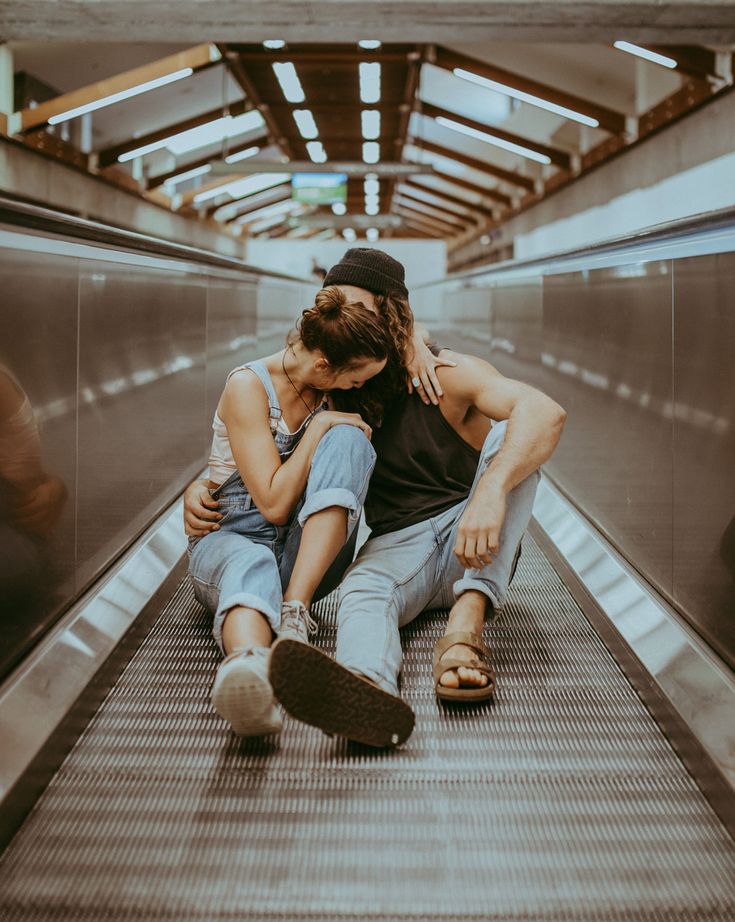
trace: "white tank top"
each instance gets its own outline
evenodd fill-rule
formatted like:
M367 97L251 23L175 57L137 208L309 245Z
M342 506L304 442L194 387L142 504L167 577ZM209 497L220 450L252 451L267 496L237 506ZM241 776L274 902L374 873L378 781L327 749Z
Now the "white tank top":
M254 361L237 367L228 374L227 381L235 373L245 369L251 370L260 380L267 394L269 402L269 417L270 427L281 458L287 457L295 448L309 423L315 414L327 408L327 398L310 413L294 433L289 431L282 417L282 413L273 382L267 369L262 361ZM238 470L234 459L226 427L215 409L212 425L213 437L209 460L209 479L214 484L221 485Z

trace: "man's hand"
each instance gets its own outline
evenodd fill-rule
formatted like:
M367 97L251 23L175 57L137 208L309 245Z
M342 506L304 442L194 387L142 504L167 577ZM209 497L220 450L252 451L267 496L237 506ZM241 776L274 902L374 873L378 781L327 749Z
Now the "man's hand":
M500 543L500 535L506 512L506 493L498 487L483 491L478 483L478 489L466 508L460 520L456 543L453 551L464 568L479 569L491 563L498 552Z
M219 502L211 497L206 481L198 480L191 483L184 493L184 531L189 536L202 537L220 528L218 523L222 516L218 511Z

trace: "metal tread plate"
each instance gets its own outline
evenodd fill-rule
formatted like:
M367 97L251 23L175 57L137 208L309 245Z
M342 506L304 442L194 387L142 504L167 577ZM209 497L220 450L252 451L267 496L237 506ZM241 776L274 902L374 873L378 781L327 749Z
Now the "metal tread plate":
M219 657L209 634L209 619L182 584L0 862L0 917L4 920L324 920L330 922L365 920L512 920L516 922L716 922L735 918L735 847L608 652L536 545L528 537L508 605L489 633L500 686L494 703L463 709L440 706L433 695L430 664L433 645L441 634L446 613L428 613L405 629L403 693L417 712L417 728L403 749L385 754L329 737L289 719L280 738L239 741L209 708L209 690ZM328 602L321 606L319 644L333 652L335 636L334 607Z

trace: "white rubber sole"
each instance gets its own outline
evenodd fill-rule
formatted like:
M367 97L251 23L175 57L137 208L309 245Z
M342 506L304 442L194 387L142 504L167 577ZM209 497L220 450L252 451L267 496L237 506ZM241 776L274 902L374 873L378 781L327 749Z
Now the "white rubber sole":
M274 699L273 691L267 676L268 656L258 653L240 655L222 664L217 673L212 690L211 701L214 708L221 717L230 724L236 735L243 737L259 736L281 732L282 719Z

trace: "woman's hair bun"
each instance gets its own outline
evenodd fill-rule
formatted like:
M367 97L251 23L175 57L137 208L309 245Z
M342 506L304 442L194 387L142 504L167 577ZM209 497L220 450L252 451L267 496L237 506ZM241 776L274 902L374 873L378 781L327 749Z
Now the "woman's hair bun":
M322 289L317 293L315 300L315 309L320 316L326 319L336 319L348 301L346 294L339 288L333 285Z

